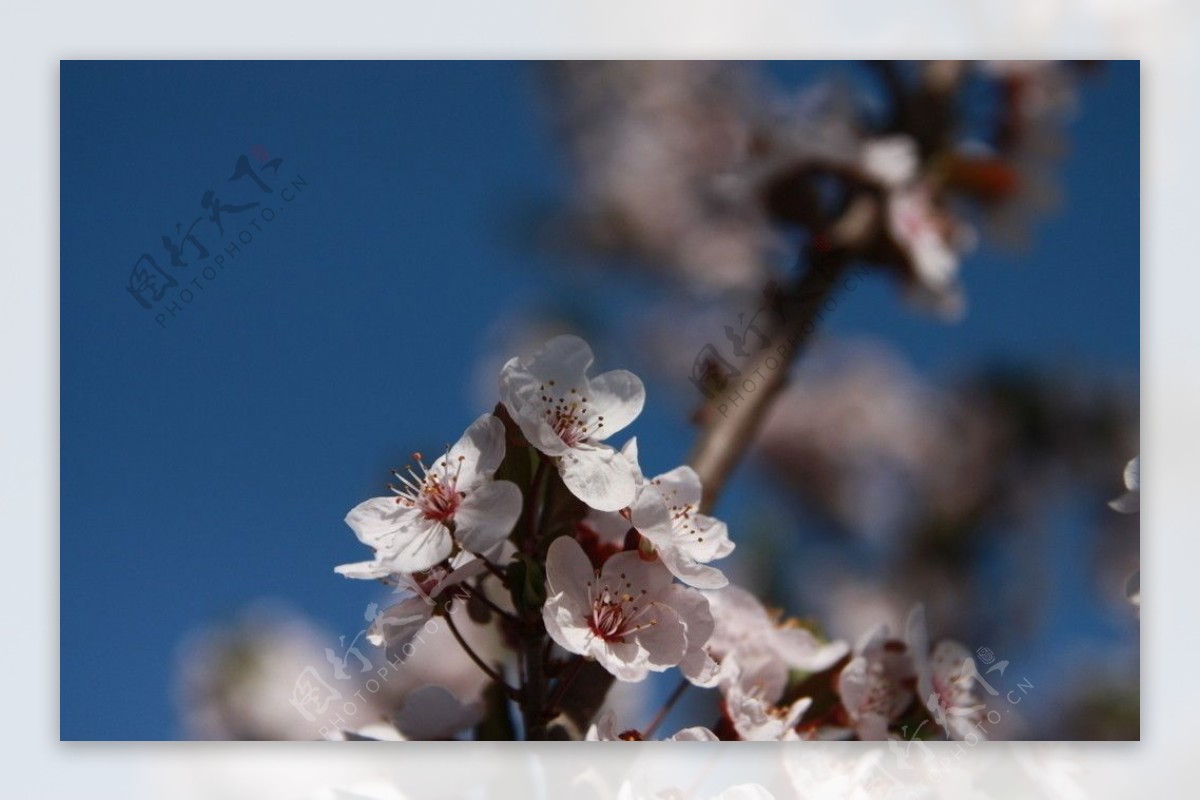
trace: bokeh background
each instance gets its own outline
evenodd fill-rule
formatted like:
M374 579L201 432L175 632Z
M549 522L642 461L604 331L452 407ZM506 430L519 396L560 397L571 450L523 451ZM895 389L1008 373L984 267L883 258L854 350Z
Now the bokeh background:
M200 736L312 736L285 701L295 673L360 632L364 608L382 592L331 572L362 553L340 518L357 501L378 493L388 470L413 450L435 450L495 401L493 380L503 359L560 330L575 330L593 342L603 366L628 366L647 380L649 406L633 427L647 470L659 473L686 458L699 395L687 379L691 360L749 301L650 270L641 260L588 248L566 219L577 194L557 80L541 65L514 63L64 62L62 66L62 383L61 736L65 739L160 739ZM951 323L903 301L890 277L874 273L832 313L770 425L779 432L740 469L718 508L740 546L728 563L735 579L836 637L853 640L877 622L898 622L914 600L928 604L933 632L997 653L1037 688L1007 734L1023 738L1126 739L1138 737L1138 619L1122 588L1137 562L1137 519L1115 515L1105 504L1122 491L1121 468L1139 449L1139 69L1135 61L1094 64L1078 81L1050 177L1053 189L1023 243L982 241L963 261L966 314ZM268 196L244 180L228 182L241 154L279 186L301 178L303 188L194 298L162 326L126 292L129 271L141 254L204 212L201 197L212 188L233 205ZM869 80L854 64L805 62L743 66L786 101L827 83L870 95ZM249 675L267 709L247 720L239 685ZM269 659L254 649L279 642Z

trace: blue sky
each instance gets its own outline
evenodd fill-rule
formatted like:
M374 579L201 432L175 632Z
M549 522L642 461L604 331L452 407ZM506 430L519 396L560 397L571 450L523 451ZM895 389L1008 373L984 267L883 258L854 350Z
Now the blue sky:
M61 736L65 739L157 739L179 736L170 701L171 671L179 639L197 626L231 614L256 597L280 598L336 633L356 625L371 589L333 575L332 566L363 556L341 518L352 505L376 493L399 455L451 441L481 410L474 401L475 365L496 322L534 304L575 303L546 275L552 261L515 242L512 222L563 187L562 165L542 116L531 66L519 63L331 62L63 62L61 69ZM832 320L832 332L886 336L925 372L937 376L993 356L1105 372L1136 382L1139 353L1138 65L1114 64L1085 86L1063 179L1069 203L1040 229L1033 252L1017 256L984 249L970 259L965 281L972 313L951 331L901 305L883 281L872 281ZM200 201L211 188L227 206L261 205L224 215L224 237L204 218L194 230L225 265L209 279L187 248L177 273L199 281L175 315L141 307L127 289L131 269L145 251L167 269L161 238L207 213ZM656 408L651 384L651 408L631 433L655 432L642 454L658 469L680 461L691 435L670 404ZM248 177L229 182L241 154L262 171L265 193ZM252 218L260 221L247 244L234 239ZM784 66L776 72L790 80L816 68Z

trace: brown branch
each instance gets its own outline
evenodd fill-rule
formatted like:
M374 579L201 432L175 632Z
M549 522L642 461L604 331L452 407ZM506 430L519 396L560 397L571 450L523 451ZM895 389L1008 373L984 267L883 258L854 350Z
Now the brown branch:
M711 511L729 476L753 441L773 400L786 384L791 364L815 329L814 319L821 305L829 296L841 271L841 259L821 266L814 264L806 273L793 292L794 300L785 307L785 317L773 330L767 345L760 350L740 375L731 379L729 385L710 400L705 416L709 421L701 433L687 461L699 475L704 491L701 512Z
M729 477L752 443L772 402L786 384L792 363L814 332L819 312L836 287L853 255L867 251L877 237L880 218L878 202L873 195L864 192L849 205L824 236L813 238L822 245L810 247L808 255L809 268L794 285L786 290L781 308L781 318L775 321L768 336L768 344L756 353L747 367L708 402L703 418L707 421L687 461L699 475L703 488L701 511L710 512Z

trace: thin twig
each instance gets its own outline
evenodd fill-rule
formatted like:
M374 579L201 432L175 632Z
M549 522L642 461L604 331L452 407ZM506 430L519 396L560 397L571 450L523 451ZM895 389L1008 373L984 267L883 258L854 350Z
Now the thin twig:
M679 700L690 684L686 679L681 679L681 681L658 712L643 734L644 739L650 739L655 732L665 719L673 707Z
M547 706L547 712L551 712L557 709L563 698L567 690L578 674L585 660L582 655L575 657L567 669L566 675L559 679L552 696Z
M446 615L446 620L453 636L465 652L479 668L485 672L496 684L502 688L511 699L515 700L518 696L517 690L508 685L498 673L484 662L465 640L454 621L451 615Z
M517 622L518 618L511 613L505 610L487 597L485 592L480 588L464 583L461 585L463 589L475 599L480 600L496 614L512 622Z

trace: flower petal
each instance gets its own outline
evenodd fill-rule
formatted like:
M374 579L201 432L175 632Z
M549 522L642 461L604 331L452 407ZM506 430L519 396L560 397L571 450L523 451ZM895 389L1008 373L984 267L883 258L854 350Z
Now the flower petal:
M376 560L341 565L334 568L336 572L348 578L355 579L375 580L392 574L394 569Z
M665 603L655 602L651 611L646 613L646 622L650 624L636 632L633 637L644 653L644 660L640 660L646 669L660 672L676 666L681 662L687 651L687 629L677 612Z
M438 461L447 463L452 474L458 470L458 488L469 488L482 479L490 478L503 460L505 452L505 436L503 423L491 413L487 413L474 420L444 458Z
M577 386L585 384L587 372L594 360L594 355L589 345L582 338L572 335L560 335L549 340L532 356L526 364L527 369L544 381L554 380L558 383Z
M347 514L345 521L360 541L376 550L380 556L390 555L398 550L407 536L405 532L421 518L421 511L397 504L395 496L373 498L358 504Z
M453 548L453 543L449 529L442 522L421 517L413 526L404 531L405 538L395 552L379 560L392 568L395 573L410 573L426 570L445 560L450 554Z
M368 630L366 638L373 645L377 647L387 646L392 649L400 649L413 639L432 615L433 606L423 598L413 597L387 608L375 618Z
M645 400L645 390L642 381L634 374L626 370L614 370L602 374L590 380L589 392L592 408L596 414L604 416L603 427L595 436L599 439L603 439L623 429L636 419L643 409Z
M488 481L469 491L454 514L455 536L464 549L476 553L484 553L503 541L509 534L520 516L522 505L522 495L516 484L506 481Z
M560 475L565 485L575 496L594 509L601 511L615 511L630 505L634 499L637 487L635 469L624 456L610 447L599 444L576 447L560 457L559 462Z

